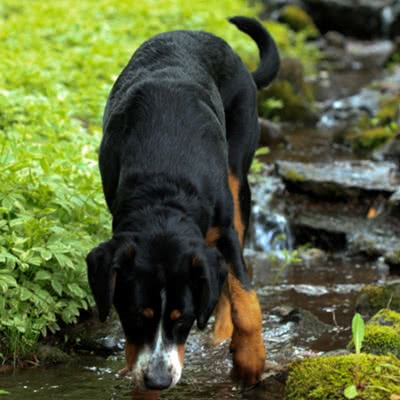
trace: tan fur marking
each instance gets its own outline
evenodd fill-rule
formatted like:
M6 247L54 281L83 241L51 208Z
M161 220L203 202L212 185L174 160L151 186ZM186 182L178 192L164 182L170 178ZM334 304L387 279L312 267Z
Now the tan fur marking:
M254 290L248 290L244 289L238 279L230 272L228 274L228 283L231 301L231 306L232 320L234 328L232 337L231 348L233 356L234 369L233 372L234 377L248 384L254 384L259 381L264 370L265 356L265 348L262 333L262 314L260 305L256 294Z
M185 345L183 344L181 344L177 346L177 349L180 362L183 368L184 363L185 349Z
M125 368L123 369L127 369L131 371L136 362L138 354L139 354L139 348L137 345L130 343L126 340L125 349L125 355L127 364Z
M143 316L149 319L153 318L154 314L154 310L150 308L145 308L142 312Z
M231 314L231 306L229 298L228 284L226 282L225 284L215 311L214 337L213 341L216 345L232 337L233 330L233 326Z
M215 247L218 240L220 236L221 232L220 228L218 227L212 227L208 229L205 239L207 246L211 247Z
M238 235L241 246L243 248L244 240L244 235L245 229L242 218L240 206L240 201L239 197L240 191L240 183L237 177L230 171L229 176L229 185L233 200L234 206L234 228Z
M170 319L173 321L177 320L178 319L182 316L182 312L176 309L172 311L170 315Z

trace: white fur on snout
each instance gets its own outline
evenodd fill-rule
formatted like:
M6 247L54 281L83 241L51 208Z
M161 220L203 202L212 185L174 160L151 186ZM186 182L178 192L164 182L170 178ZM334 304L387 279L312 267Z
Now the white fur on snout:
M161 362L169 373L172 379L170 387L176 386L181 376L182 370L182 365L180 361L178 350L176 345L166 344L163 332L162 321L161 319L155 339L155 346L144 346L138 357L136 364L133 370L132 377L134 384L139 387L144 388L144 374L149 372L151 368L157 368L157 364Z

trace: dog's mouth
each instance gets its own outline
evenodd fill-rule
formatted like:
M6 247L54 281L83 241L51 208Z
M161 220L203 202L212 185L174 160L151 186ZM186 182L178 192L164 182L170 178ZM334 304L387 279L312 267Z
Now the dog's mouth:
M183 362L183 346L170 345L166 347L162 346L157 346L153 349L147 346L143 347L140 352L136 352L137 356L134 361L131 357L133 353L131 348L128 352L128 348L133 345L127 343L127 348L126 352L127 364L123 369L119 371L119 375L125 377L131 377L133 386L137 390L148 390L157 391L170 389L178 383L181 377Z

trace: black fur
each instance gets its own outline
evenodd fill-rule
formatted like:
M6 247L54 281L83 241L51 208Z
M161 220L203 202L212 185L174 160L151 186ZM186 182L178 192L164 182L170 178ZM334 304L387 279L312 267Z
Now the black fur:
M164 321L170 340L183 344L195 319L200 329L204 328L219 298L227 272L226 263L230 263L233 271L245 286L249 284L237 235L233 226L233 203L228 184L229 169L239 180L241 205L244 223L247 228L250 208L250 194L247 175L258 141L259 131L256 108L256 87L268 85L278 72L279 58L275 45L266 30L256 20L235 16L231 21L255 40L260 48L261 64L252 75L225 41L211 34L199 31L178 31L160 34L146 42L137 50L115 83L107 102L103 124L104 134L100 149L99 160L105 198L113 219L113 238L92 251L87 257L89 280L102 320L106 318L113 300L128 340L137 344L150 343L155 333L155 321L161 319L160 292L166 290L166 316L173 309L183 310L183 317L176 322ZM208 229L215 226L220 228L221 236L215 248L208 248L203 241ZM154 308L156 318L146 322L139 312L146 307ZM110 284L116 273L115 289Z

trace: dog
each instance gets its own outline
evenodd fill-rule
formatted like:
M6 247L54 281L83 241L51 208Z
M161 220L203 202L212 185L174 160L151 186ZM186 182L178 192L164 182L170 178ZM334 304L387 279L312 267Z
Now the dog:
M169 389L180 380L184 360L185 342L194 323L203 330L215 308L214 342L231 339L234 377L246 384L253 384L260 380L265 360L261 309L243 260L242 251L249 222L251 195L247 176L259 139L256 99L257 90L271 83L277 74L280 62L277 48L269 33L257 20L245 17L233 17L229 21L252 38L259 47L260 64L251 74L227 43L215 35L201 31L176 31L159 34L141 45L117 79L108 98L103 119L103 136L99 153L99 164L106 203L112 216L112 238L92 250L86 257L89 283L102 321L106 319L113 304L118 314L126 337L126 371L130 371L137 387L154 390Z

